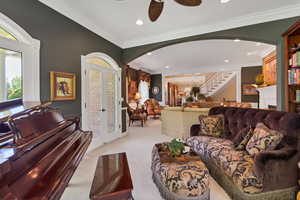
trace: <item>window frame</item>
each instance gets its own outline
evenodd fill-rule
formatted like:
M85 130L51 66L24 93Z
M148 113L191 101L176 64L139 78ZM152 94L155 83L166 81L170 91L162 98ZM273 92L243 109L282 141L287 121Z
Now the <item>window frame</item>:
M13 21L4 15L0 11L0 27L15 37L18 40L13 40L0 36L0 48L2 48L22 53L22 84L23 96L22 98L23 102L33 102L39 104L40 102L40 45L40 41L33 38L22 28ZM5 104L7 101L0 103L1 104Z

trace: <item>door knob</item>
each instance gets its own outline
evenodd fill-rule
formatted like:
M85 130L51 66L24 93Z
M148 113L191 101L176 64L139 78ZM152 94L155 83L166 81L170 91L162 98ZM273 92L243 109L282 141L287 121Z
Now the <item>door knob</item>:
M106 111L106 109L102 109L99 111L104 112Z

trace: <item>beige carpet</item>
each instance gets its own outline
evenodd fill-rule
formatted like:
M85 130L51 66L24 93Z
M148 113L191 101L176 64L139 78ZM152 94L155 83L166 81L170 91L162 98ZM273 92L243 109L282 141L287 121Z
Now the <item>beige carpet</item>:
M119 152L126 152L128 157L130 170L132 175L134 188L134 192L133 192L135 200L162 200L158 191L152 181L150 168L151 158L151 151L154 144L163 141L168 141L171 139L161 134L161 125L159 120L148 120L146 127L142 128L137 126L130 128L128 136L125 137L87 153L71 180L69 186L65 191L62 198L64 200L88 200L91 185L98 157L104 154L109 154ZM211 200L231 200L220 186L211 178Z

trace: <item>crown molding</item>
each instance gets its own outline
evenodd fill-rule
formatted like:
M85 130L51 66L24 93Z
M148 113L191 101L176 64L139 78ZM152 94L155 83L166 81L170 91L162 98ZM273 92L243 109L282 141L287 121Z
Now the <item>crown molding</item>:
M300 16L300 3L298 4L292 5L266 11L258 12L238 17L220 22L207 25L193 27L176 31L172 31L158 35L147 37L143 37L138 39L125 42L121 45L123 48L127 48L139 46L154 43L166 41L171 40L208 33L236 28L251 25L267 22L279 20L293 17Z
M100 28L99 23L98 25L91 22L88 18L83 15L82 15L77 11L68 5L67 5L61 1L55 0L39 0L39 1L56 11L72 20L86 28L98 35L118 46L122 48L122 44L125 42L120 40L117 37L113 36L104 30Z
M299 16L300 10L300 3L275 9L259 12L254 13L234 18L217 23L209 24L210 25L197 26L170 32L160 34L148 37L142 37L137 39L131 40L126 41L122 40L115 35L109 33L102 29L99 25L92 22L88 18L81 14L73 8L66 4L61 1L47 0L39 0L39 1L67 17L71 19L93 32L118 46L124 49L153 43L160 42L192 36L225 30L235 28L256 24L288 18Z

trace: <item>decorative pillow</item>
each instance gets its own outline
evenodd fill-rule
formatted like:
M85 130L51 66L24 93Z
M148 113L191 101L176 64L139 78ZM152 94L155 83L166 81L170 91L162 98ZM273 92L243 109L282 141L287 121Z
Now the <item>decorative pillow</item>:
M250 128L249 125L248 127L241 129L238 133L233 139L232 141L235 147L237 147L243 140L248 133Z
M262 151L274 150L281 141L284 135L278 131L269 129L266 125L262 123L258 123L254 131L253 135L249 141L246 147L247 152L251 155L254 155Z
M207 116L201 115L199 116L200 126L200 132L201 134L210 136L219 137L223 131L224 129L224 115L213 115Z
M247 127L247 131L246 133L243 137L241 142L237 145L235 149L238 151L242 151L246 150L246 147L249 141L253 135L253 129L249 127L248 129Z

